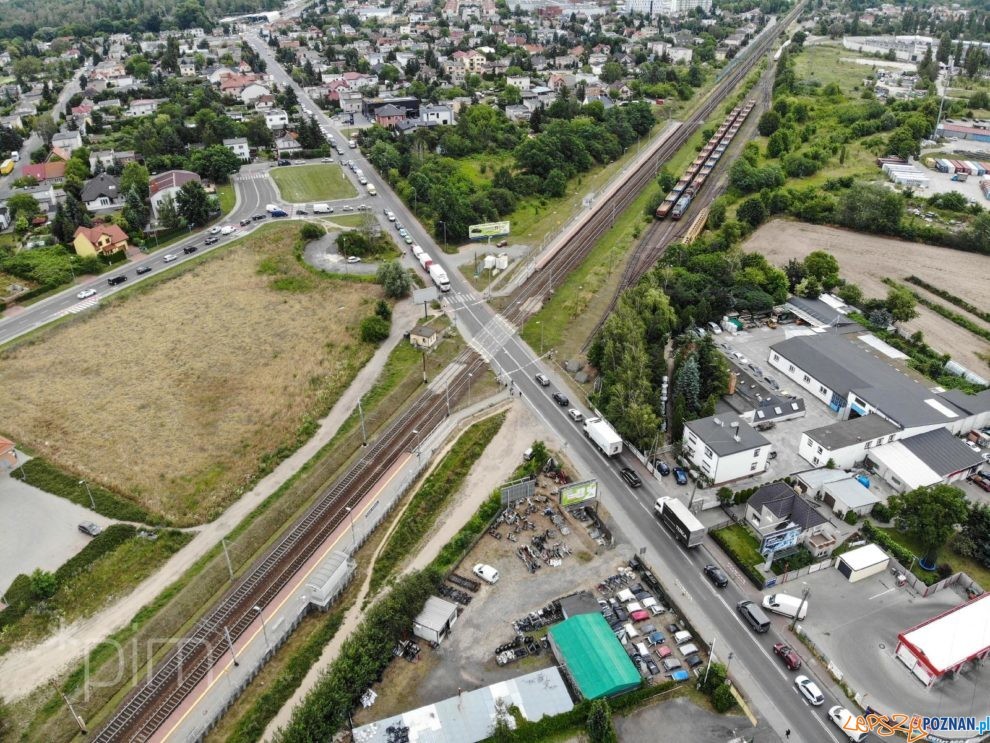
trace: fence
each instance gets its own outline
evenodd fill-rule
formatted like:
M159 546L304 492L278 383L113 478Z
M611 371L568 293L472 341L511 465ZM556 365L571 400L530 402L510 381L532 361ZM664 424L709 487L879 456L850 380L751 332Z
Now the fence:
M898 561L891 556L892 572L897 572L905 578L907 584L923 598L930 596L946 588L960 584L963 589L971 595L980 595L985 591L978 583L965 573L958 572L933 584L929 585L915 575Z

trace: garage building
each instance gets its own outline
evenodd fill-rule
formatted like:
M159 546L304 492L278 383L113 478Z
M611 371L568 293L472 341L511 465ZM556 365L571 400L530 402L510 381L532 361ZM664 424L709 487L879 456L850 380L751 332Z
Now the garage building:
M623 647L600 613L574 616L550 628L548 635L555 657L572 680L575 687L584 698L590 700L613 696L638 687L640 683L640 676Z
M941 678L957 671L968 662L990 658L990 594L984 593L979 597L949 610L911 629L899 634L896 655L925 686L931 686Z
M883 571L887 568L890 558L880 547L874 544L869 544L843 554L839 557L837 568L841 574L847 578L849 582L856 582Z
M440 644L449 633L458 616L458 609L457 605L435 596L431 596L427 600L423 609L413 622L413 635L435 645Z

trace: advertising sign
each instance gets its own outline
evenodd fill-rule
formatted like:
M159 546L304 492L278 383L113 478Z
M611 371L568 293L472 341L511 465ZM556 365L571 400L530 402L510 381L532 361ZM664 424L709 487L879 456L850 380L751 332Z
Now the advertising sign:
M510 221L475 224L469 226L469 238L472 239L486 238L507 235L510 233Z
M765 556L772 552L777 552L796 545L798 541L798 537L800 533L800 527L796 526L767 534L763 538L760 548L760 553Z
M585 481L567 484L559 489L560 503L561 507L568 507L579 504L583 502L597 499L597 480L589 480Z

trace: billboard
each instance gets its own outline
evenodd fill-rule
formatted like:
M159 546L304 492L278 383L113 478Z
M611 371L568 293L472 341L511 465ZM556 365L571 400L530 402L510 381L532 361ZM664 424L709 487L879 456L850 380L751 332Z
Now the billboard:
M759 551L762 555L767 556L772 552L776 553L796 545L801 531L800 527L796 525L791 525L780 530L764 535Z
M563 486L559 489L560 503L561 507L568 507L579 504L583 502L597 499L597 480L588 480L580 482L572 483Z
M487 238L506 235L510 234L510 221L475 224L469 226L469 239Z

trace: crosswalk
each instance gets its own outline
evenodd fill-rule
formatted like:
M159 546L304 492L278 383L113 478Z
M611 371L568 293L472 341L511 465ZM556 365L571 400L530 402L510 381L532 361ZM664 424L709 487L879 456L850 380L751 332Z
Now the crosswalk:
M234 175L232 179L237 181L258 180L263 180L268 179L269 176L267 171L250 171Z
M58 317L63 317L69 314L77 314L86 310L98 304L101 299L98 297L90 297L73 305L58 313Z

